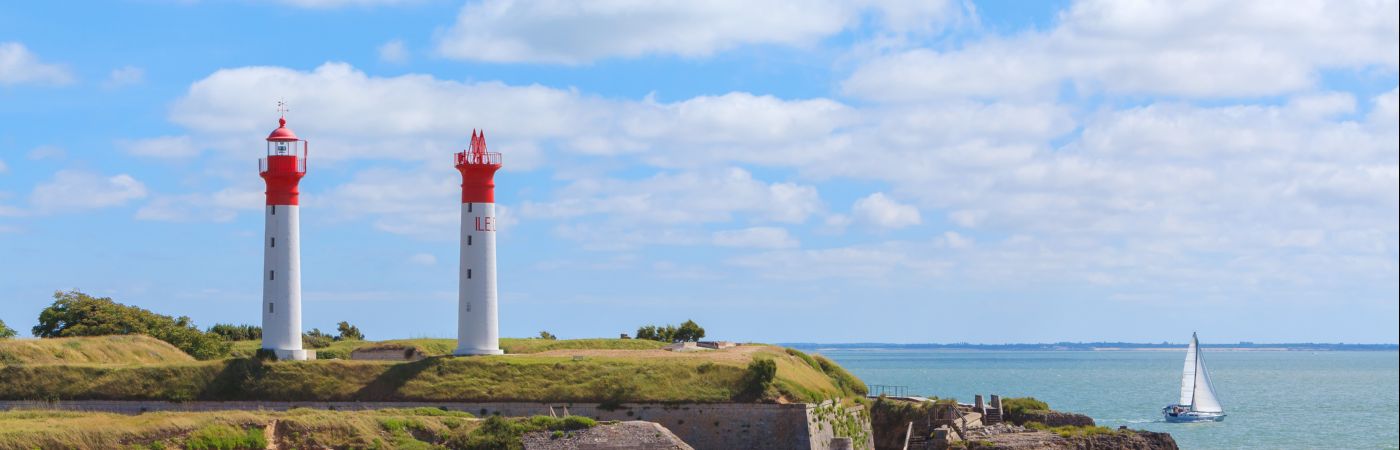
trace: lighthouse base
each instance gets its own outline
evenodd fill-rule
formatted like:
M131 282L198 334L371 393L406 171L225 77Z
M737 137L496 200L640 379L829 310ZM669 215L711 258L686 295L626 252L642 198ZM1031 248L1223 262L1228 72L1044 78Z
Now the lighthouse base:
M499 349L464 349L460 348L453 351L453 356L469 356L492 355L501 355L505 353Z
M281 349L271 349L274 353L279 361L297 361L316 360L316 352L313 350L297 349L299 350Z

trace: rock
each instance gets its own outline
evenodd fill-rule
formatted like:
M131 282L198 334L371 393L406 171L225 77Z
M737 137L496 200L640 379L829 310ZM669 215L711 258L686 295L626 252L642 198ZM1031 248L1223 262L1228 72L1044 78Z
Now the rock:
M552 432L536 432L526 433L522 438L525 450L600 450L604 449L667 450L694 450L669 430L657 423L642 421L627 421L613 424L602 424L589 429L564 433L557 435Z
M1108 450L1113 449L1142 450L1179 450L1176 444L1169 434L1131 430L1121 430L1115 433L1064 437L1051 432L1030 430L1013 425L1004 427L1000 424L970 432L966 441L954 444L953 448L960 448L996 450Z

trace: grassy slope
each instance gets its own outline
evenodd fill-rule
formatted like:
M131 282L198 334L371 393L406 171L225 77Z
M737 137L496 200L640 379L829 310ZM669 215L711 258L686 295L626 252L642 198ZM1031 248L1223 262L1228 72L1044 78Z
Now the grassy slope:
M626 351L606 356L534 355L496 356L464 358L436 357L406 364L368 361L260 362L245 360L210 361L123 367L71 365L11 365L0 367L0 379L11 381L0 385L0 399L305 400L350 401L414 400L418 401L681 402L721 402L752 399L744 395L745 367L754 358L773 358L779 363L775 389L765 393L764 398L808 401L861 394L840 387L840 380L778 347L755 348L693 353L641 352L629 357Z
M195 360L179 349L165 342L143 335L11 340L0 341L0 363L9 364L141 364L190 362Z
M404 449L415 443L414 434L424 437L440 437L449 433L470 431L478 425L477 421L465 418L463 414L424 408L352 412L299 409L283 412L241 411L150 413L132 416L115 414L50 411L0 411L0 449L62 448L93 449L121 448L135 444L145 448L153 442L165 443L165 448L183 448L187 437L199 430L221 425L242 429L260 428L274 421L278 422L284 439L292 439L295 448L369 448L377 442Z
M552 350L577 349L609 349L632 350L660 349L667 344L658 341L629 339L591 339L551 340L520 338L501 338L501 348L508 354L518 354L535 353ZM347 359L351 351L363 347L379 347L384 346L396 348L414 347L429 356L448 355L455 349L456 339L419 338L382 341L342 341L336 342L326 349L317 349L320 359L340 358ZM251 357L262 344L259 340L233 342L233 357Z

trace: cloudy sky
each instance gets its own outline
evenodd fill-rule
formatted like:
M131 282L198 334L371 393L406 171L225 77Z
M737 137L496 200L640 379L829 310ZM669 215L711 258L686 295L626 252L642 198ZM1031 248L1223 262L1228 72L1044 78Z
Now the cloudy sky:
M644 323L696 319L716 338L754 341L869 342L1183 341L1194 329L1206 340L1397 342L1400 134L1397 130L1397 1L1083 1L1061 2L894 0L535 1L359 0L131 0L111 2L6 2L0 6L0 320L25 330L57 289L76 288L206 324L258 322L263 190L256 166L281 98L290 103L289 124L311 146L310 173L302 184L303 281L307 329L349 319L374 339L454 335L459 187L450 157L477 127L507 164L497 179L502 218L499 252L503 335L524 337L545 329L563 337L613 336Z

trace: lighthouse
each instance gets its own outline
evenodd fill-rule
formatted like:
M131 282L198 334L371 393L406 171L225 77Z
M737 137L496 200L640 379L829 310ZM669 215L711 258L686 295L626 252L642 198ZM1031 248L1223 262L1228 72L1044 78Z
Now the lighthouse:
M484 134L473 131L468 151L455 153L455 166L462 175L462 193L459 278L458 343L454 355L491 355L503 353L499 346L499 338L496 266L496 220L494 198L494 173L502 167L501 154L487 151Z
M259 171L266 184L264 256L262 318L262 348L273 351L279 360L299 360L314 359L314 353L302 349L301 314L301 284L300 273L298 184L306 171L307 143L296 136L286 125L286 119L281 117L277 128L267 137L267 154L259 160Z

